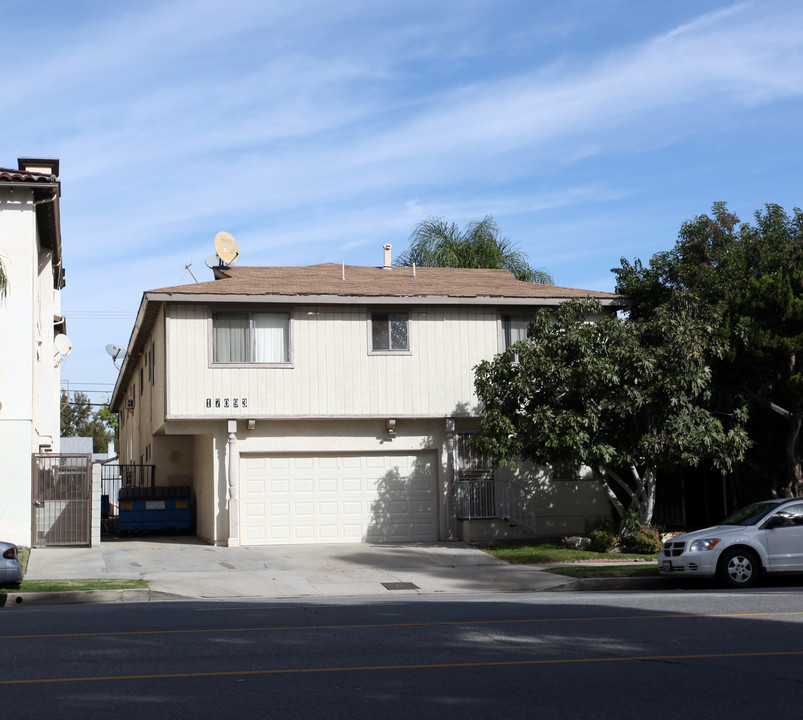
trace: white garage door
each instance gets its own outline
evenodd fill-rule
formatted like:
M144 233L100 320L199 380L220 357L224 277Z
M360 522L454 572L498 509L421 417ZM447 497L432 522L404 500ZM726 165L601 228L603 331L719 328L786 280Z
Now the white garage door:
M433 541L438 539L435 453L402 453L386 455L329 454L311 455L277 455L241 456L240 480L241 510L241 544L248 545L311 543Z

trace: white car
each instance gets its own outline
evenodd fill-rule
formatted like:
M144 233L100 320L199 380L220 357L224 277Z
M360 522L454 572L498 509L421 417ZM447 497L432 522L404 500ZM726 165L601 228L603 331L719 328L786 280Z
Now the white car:
M715 577L725 586L741 588L753 586L762 573L803 573L803 498L787 498L757 502L734 513L716 526L674 537L665 542L658 557L659 572L665 577Z

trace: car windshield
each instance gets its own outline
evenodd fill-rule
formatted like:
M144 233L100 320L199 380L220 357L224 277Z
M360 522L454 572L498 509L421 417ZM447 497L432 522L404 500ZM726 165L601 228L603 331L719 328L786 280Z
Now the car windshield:
M750 505L735 512L721 522L722 525L733 525L746 526L756 524L774 509L778 507L778 504L774 502L759 502Z

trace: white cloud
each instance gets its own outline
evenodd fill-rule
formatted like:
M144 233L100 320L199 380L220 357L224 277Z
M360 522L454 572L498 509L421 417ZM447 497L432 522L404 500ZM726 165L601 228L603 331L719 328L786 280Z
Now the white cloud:
M109 4L88 0L39 20L37 49L19 40L27 35L8 27L4 89L14 108L1 119L6 152L61 157L64 189L62 215L68 282L66 305L96 304L109 295L136 307L143 289L189 281L184 264L200 270L218 229L235 233L248 263L304 264L327 261L372 262L384 241L401 251L414 224L431 214L461 223L492 213L503 231L554 272L562 284L572 284L572 276L598 279L623 253L616 244L673 227L729 190L733 138L754 174L739 186L739 197L772 200L773 156L796 168L803 71L803 10L797 2L703 3L645 8L642 2L579 6L514 0L279 2L192 0ZM790 151L749 155L770 120L782 122L781 106L791 112L779 135ZM616 13L627 14L628 30L616 28ZM642 12L650 34L637 30Z

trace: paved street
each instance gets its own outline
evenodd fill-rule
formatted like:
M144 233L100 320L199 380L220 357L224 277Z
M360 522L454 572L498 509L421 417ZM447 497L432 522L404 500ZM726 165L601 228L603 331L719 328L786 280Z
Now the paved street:
M688 591L635 593L486 594L291 601L194 602L38 607L0 613L0 642L8 661L0 684L4 703L13 717L148 718L379 718L538 717L559 718L773 718L799 715L803 653L803 593L800 588L771 588L752 592Z

